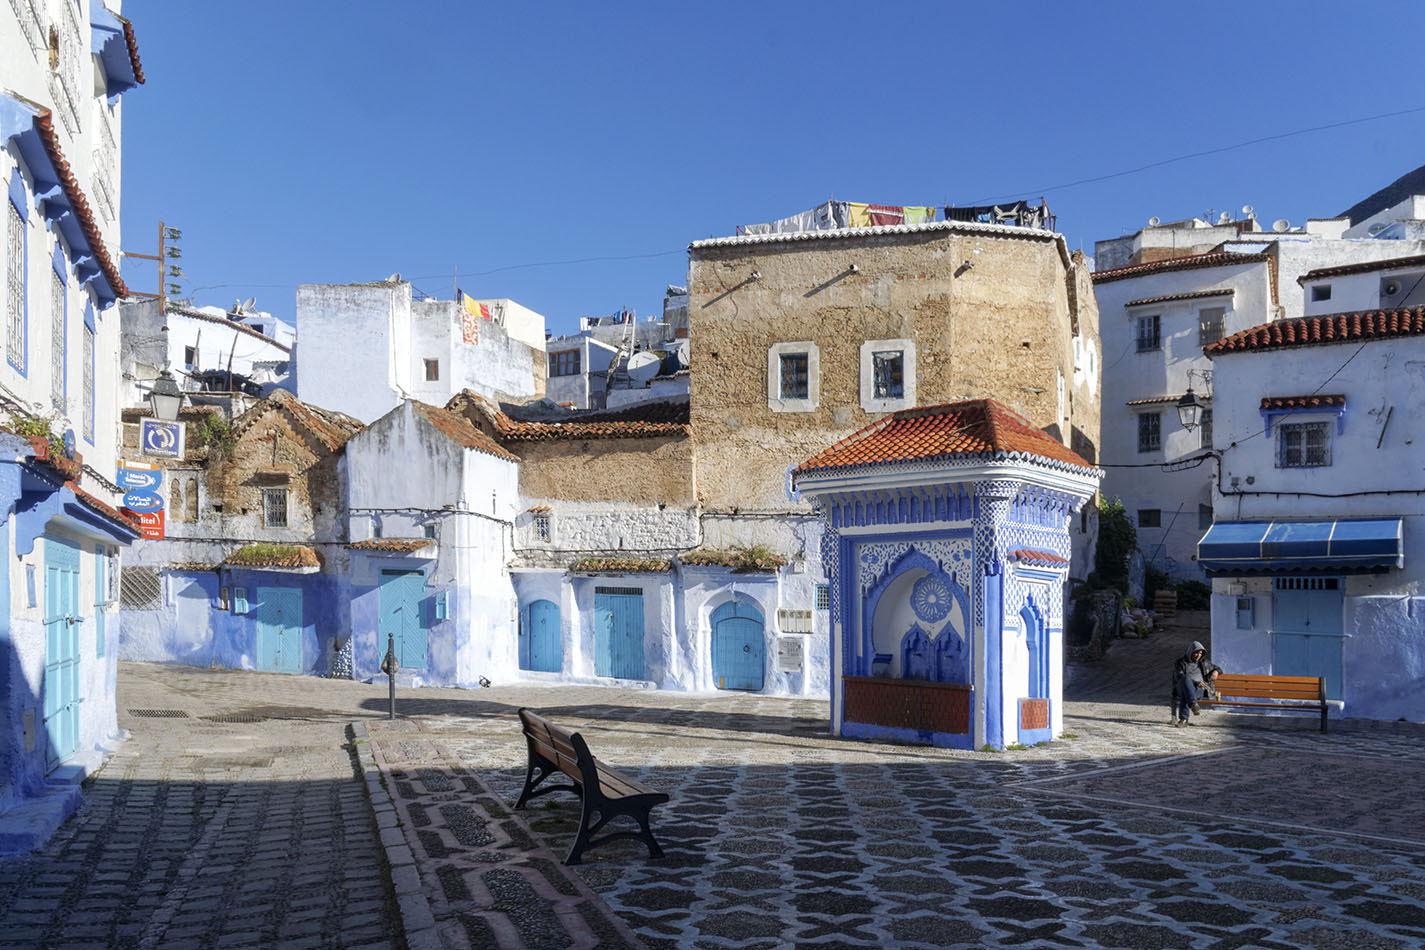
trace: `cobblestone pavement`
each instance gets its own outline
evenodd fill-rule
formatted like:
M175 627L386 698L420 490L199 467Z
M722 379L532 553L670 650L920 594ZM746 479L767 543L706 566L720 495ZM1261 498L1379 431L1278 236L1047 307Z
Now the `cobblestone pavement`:
M41 852L0 861L0 945L7 947L182 948L403 946L365 788L356 775L345 730L354 710L373 687L315 682L299 678L122 663L119 692L120 724L133 735L86 785L83 805ZM312 707L312 694L319 694L342 713Z

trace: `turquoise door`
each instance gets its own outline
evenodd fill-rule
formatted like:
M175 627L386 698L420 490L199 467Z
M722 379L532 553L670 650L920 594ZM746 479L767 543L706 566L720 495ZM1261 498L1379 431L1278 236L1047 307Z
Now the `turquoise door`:
M302 655L302 598L300 590L290 588L258 587L257 592L257 667L260 671L284 673L299 673L303 672Z
M423 571L390 570L382 570L378 594L378 609L379 613L377 655L384 658L389 643L393 637L396 657L400 668L425 669L427 665L427 623L421 607L425 591L425 577Z
M96 657L102 658L105 654L105 610L108 600L108 574L109 566L108 557L104 545L97 545L95 549L95 574L94 597L95 603Z
M47 765L53 769L76 750L79 728L79 632L81 624L79 613L79 545L62 539L46 537L45 544L44 624L46 631L46 646L43 707L47 747Z
M531 603L526 610L524 620L519 633L519 664L521 669L533 671L558 672L562 671L562 648L560 634L560 614L558 605L548 600L539 600Z
M645 676L643 607L641 588L609 588L597 587L595 591L595 674L601 676L642 680Z
M720 689L747 690L762 690L764 683L765 653L764 617L756 608L746 603L730 602L717 607L711 618L712 671L714 684Z
M1323 678L1327 698L1341 699L1343 624L1343 592L1339 578L1292 577L1275 579L1273 594L1273 674L1287 676L1318 676Z

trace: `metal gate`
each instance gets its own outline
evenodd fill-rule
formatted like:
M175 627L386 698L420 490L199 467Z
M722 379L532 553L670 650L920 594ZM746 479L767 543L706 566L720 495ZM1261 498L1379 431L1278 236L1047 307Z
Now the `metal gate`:
M645 676L643 600L641 588L595 587L595 674L601 676L642 680Z
M69 757L77 748L79 728L79 633L81 621L79 614L79 583L80 561L78 544L59 538L45 537L44 625L46 630L46 645L43 710L47 744L47 767L53 768Z
M519 655L520 669L547 672L560 672L562 668L562 649L560 635L560 614L558 605L548 600L536 600L526 608L525 621L520 630Z
M302 655L302 596L300 590L291 588L260 587L256 590L258 601L256 606L257 626L257 667L260 671L284 673L299 673L303 672Z
M764 683L765 659L765 631L763 615L754 607L746 603L730 602L718 607L711 616L712 671L714 682L719 689L749 690L762 690Z
M394 635L395 654L400 667L412 669L425 669L427 664L427 628L426 619L421 609L425 585L425 577L423 571L415 571L382 569L378 591L378 607L379 615L377 653L381 658L385 656L389 636Z

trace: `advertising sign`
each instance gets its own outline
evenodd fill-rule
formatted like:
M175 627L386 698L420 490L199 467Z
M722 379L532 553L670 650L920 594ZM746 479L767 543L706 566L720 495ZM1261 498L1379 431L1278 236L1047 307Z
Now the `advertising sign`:
M140 442L141 450L144 455L180 459L184 457L186 427L184 423L145 418L140 421Z
M122 503L124 507L138 514L161 510L165 507L163 500L156 492L133 490L124 494Z
M164 528L165 522L163 509L146 512L129 512L136 516L140 522L140 536L145 539L162 540L164 536Z
M121 489L128 491L132 490L156 492L161 488L163 477L163 470L153 463L125 461L121 459L117 472L117 482Z

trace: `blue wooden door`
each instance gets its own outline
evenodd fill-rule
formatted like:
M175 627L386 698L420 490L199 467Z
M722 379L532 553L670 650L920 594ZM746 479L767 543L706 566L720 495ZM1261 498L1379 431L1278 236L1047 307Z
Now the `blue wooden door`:
M521 669L533 671L558 672L562 671L562 648L560 634L560 613L558 605L548 600L540 600L530 603L526 610L523 624L519 632L519 664Z
M76 750L79 728L79 632L81 624L79 613L79 583L80 561L78 544L60 538L45 538L44 624L46 631L46 646L43 709L47 746L47 766L53 769Z
M378 608L379 614L377 652L384 658L390 637L394 635L395 652L400 668L425 669L427 664L427 623L421 605L424 594L425 579L422 571L382 570L378 594Z
M645 675L643 607L642 591L637 588L595 588L595 674L601 676L631 679L643 679Z
M1274 579L1273 588L1273 674L1288 676L1318 676L1323 677L1327 698L1341 699L1343 624L1343 593L1339 578L1294 577Z
M283 673L299 673L303 672L302 653L302 598L300 590L291 588L259 587L257 591L257 667L260 671Z
M763 615L754 607L746 603L730 602L717 607L711 618L712 676L718 689L760 690L764 687L766 641Z

